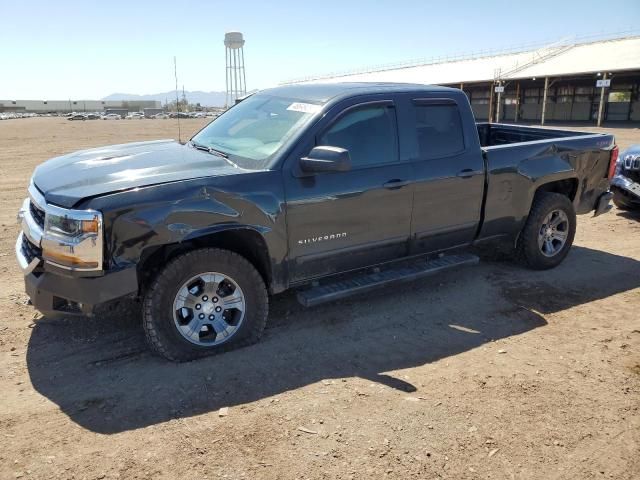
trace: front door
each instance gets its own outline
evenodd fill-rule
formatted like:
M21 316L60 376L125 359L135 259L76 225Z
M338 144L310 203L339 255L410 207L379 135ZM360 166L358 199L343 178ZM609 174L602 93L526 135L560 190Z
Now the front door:
M350 153L352 166L349 171L324 173L307 176L296 175L293 171L284 173L287 204L287 224L289 244L289 274L292 284L317 277L359 268L406 255L408 251L412 200L411 168L408 162L402 162L399 153L395 104L387 97L372 96L365 101L348 101L334 107L328 114L326 123L318 126L314 144L346 148Z

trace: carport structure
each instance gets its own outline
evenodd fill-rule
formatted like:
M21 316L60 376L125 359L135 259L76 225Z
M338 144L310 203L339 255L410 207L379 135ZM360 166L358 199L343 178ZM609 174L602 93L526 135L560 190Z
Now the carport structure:
M477 119L504 122L523 122L544 124L551 121L592 123L600 125L604 122L640 122L640 34L601 39L567 39L533 48L488 54L481 53L434 59L407 64L381 67L358 72L345 73L295 80L287 83L305 83L314 81L331 82L354 81L425 83L462 88L468 96Z

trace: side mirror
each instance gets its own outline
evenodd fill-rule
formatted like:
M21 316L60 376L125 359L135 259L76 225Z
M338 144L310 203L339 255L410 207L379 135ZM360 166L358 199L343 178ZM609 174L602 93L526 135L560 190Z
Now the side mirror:
M340 147L324 146L317 146L311 150L308 156L300 159L300 167L303 172L308 173L336 172L341 171L348 171L351 167L351 161L349 151Z

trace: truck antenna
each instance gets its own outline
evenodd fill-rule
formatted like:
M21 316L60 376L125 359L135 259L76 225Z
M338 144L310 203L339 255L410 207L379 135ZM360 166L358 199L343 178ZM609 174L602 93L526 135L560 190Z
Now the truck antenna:
M178 128L178 137L179 143L183 143L181 141L180 114L179 102L178 93L178 86L177 67L176 56L174 56L174 71L175 83L176 105L177 112L176 116Z

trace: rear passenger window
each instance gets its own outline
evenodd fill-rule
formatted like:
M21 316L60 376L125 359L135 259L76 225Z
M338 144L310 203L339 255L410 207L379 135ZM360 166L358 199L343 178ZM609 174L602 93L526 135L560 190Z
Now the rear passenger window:
M318 139L317 145L339 147L349 150L353 168L398 161L398 157L396 143L395 112L394 108L384 105L379 105L360 108L350 111L340 118L326 131Z
M426 104L424 105L415 105L418 151L418 158L425 159L442 157L461 152L465 147L460 114L457 106L453 104Z

